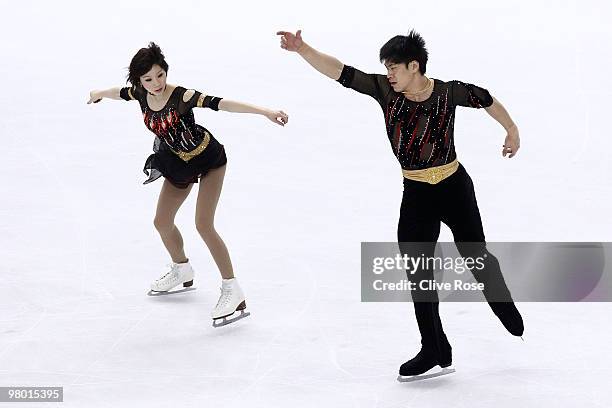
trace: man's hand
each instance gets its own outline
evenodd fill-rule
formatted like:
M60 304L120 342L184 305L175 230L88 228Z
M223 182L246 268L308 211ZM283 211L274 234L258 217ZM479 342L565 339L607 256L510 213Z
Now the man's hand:
M510 158L515 156L517 152L520 147L520 139L518 129L514 124L512 127L508 129L507 134L503 147L502 154L504 158L508 153Z
M295 35L290 32L282 31L278 31L276 35L281 35L281 48L289 51L298 52L304 44L301 35L301 30L298 30Z

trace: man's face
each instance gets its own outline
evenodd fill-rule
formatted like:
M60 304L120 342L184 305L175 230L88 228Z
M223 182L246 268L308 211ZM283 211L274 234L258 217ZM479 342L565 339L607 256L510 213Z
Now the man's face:
M415 80L418 69L418 64L415 60L409 63L410 64L389 62L385 61L384 65L387 69L387 77L392 87L395 92L402 92L406 90L408 86Z
M166 86L166 73L159 65L155 64L149 71L140 77L141 83L146 90L150 93L156 95L160 95L164 90Z

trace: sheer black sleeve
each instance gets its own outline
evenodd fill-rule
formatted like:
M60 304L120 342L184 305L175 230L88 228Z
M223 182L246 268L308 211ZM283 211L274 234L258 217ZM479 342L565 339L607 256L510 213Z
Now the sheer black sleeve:
M123 99L127 101L136 100L141 101L143 97L145 97L144 89L140 87L134 85L130 87L125 87L121 88L120 93L120 97Z
M450 81L453 104L454 103L455 105L476 108L485 108L491 106L493 103L493 99L487 90L478 86L458 81Z
M376 74L367 74L351 66L345 65L344 66L338 82L345 87L350 88L360 93L368 95L372 97L378 101L380 105L384 108L389 101L392 94L392 89L386 77L387 76Z
M218 97L214 96L206 95L198 91L190 90L185 90L182 94L179 100L179 110L181 114L189 110L197 107L202 108L208 108L217 111L219 110L218 104L223 98ZM185 103L184 96L186 92L193 92L193 95Z

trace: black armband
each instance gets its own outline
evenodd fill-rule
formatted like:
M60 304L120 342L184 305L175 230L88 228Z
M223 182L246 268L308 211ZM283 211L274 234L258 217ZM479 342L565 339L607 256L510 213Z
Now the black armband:
M219 102L224 98L212 96L205 96L203 106L211 109L217 111L219 110Z
M131 97L131 90L129 87L125 87L120 89L120 97L125 100L127 101L131 101L132 99L136 99Z

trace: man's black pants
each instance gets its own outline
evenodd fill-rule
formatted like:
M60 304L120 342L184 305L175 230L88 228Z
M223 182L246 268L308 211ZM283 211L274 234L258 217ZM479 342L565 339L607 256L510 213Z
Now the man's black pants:
M432 184L404 179L404 189L398 228L398 240L402 253L418 257L422 255L426 257L433 257L440 230L440 222L445 223L452 231L457 248L462 257L485 257L484 268L479 271L471 270L477 281L485 284L484 295L496 315L502 319L496 309L500 302L512 302L511 296L503 278L498 261L486 248L484 232L472 181L464 167L460 164L458 170L451 176L437 184ZM417 290L411 291L423 348L434 353L441 363L449 362L451 358L451 347L444 332L440 321L438 296L435 290ZM418 283L422 279L433 280L433 269L421 268L412 274L408 273L408 280ZM417 244L401 245L408 242Z

